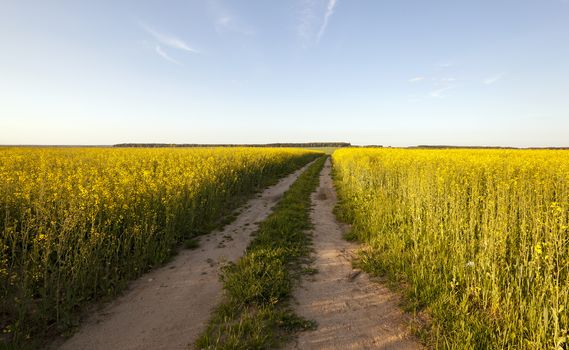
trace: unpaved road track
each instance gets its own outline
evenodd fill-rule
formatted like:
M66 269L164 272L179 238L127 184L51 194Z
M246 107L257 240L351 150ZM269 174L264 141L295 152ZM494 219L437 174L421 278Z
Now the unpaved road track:
M398 297L380 284L371 282L367 274L352 270L351 262L353 254L358 245L345 241L342 237L344 231L342 225L337 222L333 213L333 209L336 203L336 195L330 174L331 168L329 158L320 176L320 187L312 196L314 207L311 215L314 226L313 235L315 260L313 266L319 272L305 279L295 291L296 312L304 317L317 321L318 327L315 331L302 332L297 340L288 345L289 349L421 349L420 344L408 334L407 324L409 320L398 307Z
M144 275L132 283L124 294L98 312L88 318L77 333L60 347L61 350L98 349L104 350L163 349L173 350L187 349L204 329L213 308L217 305L222 293L222 286L218 278L218 267L221 262L238 260L251 240L250 234L257 230L257 223L266 219L275 203L306 168L306 166L264 191L260 197L250 200L236 220L220 231L201 237L199 249L181 251L171 262Z

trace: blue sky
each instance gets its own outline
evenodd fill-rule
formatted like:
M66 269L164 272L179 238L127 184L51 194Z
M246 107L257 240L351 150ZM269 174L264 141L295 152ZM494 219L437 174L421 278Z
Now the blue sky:
M209 143L246 143L332 141L399 146L423 144L541 146L569 146L569 0L340 0L240 1L218 0L158 1L54 1L0 0L0 144L109 144L126 142Z

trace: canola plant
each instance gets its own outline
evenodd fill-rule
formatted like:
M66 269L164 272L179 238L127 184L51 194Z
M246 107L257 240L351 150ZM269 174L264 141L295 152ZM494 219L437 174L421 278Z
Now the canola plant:
M32 338L65 330L75 325L78 310L88 301L115 294L125 287L126 282L138 276L150 267L165 262L180 242L212 229L223 215L240 203L244 197L314 159L319 153L300 149L269 148L137 149L88 148L0 148L0 344L20 344Z
M566 349L568 345L569 310L569 151L553 150L476 150L340 149L333 154L335 181L339 191L341 217L353 225L352 236L367 244L360 254L359 264L368 271L388 277L404 289L407 307L427 315L428 327L422 329L425 340L435 348L472 349Z

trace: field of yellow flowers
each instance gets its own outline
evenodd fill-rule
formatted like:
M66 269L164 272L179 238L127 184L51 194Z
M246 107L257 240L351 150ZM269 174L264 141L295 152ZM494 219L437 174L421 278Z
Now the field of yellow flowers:
M314 159L319 153L299 149L235 148L171 149L53 148L0 148L0 308L0 343L18 343L29 338L63 331L75 325L77 312L85 302L114 294L121 290L128 280L135 278L150 267L165 262L180 242L212 229L223 215L240 203L239 199Z
M333 154L336 184L341 198L339 214L353 225L352 237L367 243L367 248L361 252L359 264L368 271L388 277L404 289L409 309L425 311L431 321L425 330L425 339L435 348L472 349L568 349L569 311L569 151L547 150L450 150L342 149Z

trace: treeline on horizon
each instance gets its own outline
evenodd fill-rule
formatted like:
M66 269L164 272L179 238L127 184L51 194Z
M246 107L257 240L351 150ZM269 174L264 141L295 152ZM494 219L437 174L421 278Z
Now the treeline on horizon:
M522 147L500 146L463 146L441 145L419 145L417 146L407 147L410 148L414 148L437 149L493 149L514 150L518 149L525 150L569 150L569 147Z
M353 145L347 142L309 142L307 143L280 143L258 144L178 144L156 143L124 143L112 145L24 145L0 145L0 147L21 147L44 148L105 148L109 147L118 148L165 148L169 147L180 148L217 147L282 147L305 148L342 148L346 147L361 148L388 148L411 149L481 149L516 150L569 150L569 147L524 147L502 146L472 146L450 145L427 145L407 146L399 147L395 146L373 145Z
M126 143L113 145L113 147L139 147L154 148L167 147L298 147L303 148L310 147L314 148L327 147L334 147L338 148L343 147L350 147L352 144L345 142L311 142L307 143L280 143L258 144L176 144L154 143Z

